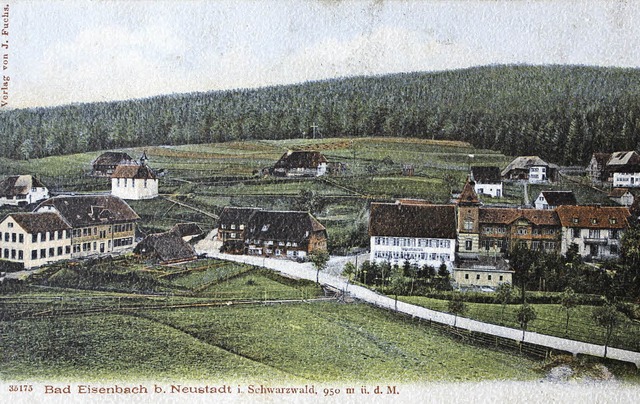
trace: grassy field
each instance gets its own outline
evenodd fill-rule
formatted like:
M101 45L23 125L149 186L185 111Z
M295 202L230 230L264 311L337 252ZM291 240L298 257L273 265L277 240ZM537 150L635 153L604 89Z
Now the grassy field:
M541 377L539 363L522 357L460 343L425 326L364 305L330 303L142 311L130 315L108 314L8 321L0 322L2 357L0 379L88 380L133 379L212 380L291 381L400 381L404 382L494 380L529 380Z
M594 322L591 315L594 306L578 306L570 312L569 328L567 338L602 345L605 341L604 330ZM528 330L531 331L565 338L566 312L559 304L531 304L537 314L537 319L529 324ZM520 328L519 324L516 320L516 311L520 305L506 305L503 318L502 313L502 305L495 304L467 303L468 310L464 317L495 324L503 325L514 328ZM615 330L609 346L636 351L640 351L640 341L638 337L640 333L640 323L621 315L622 322ZM447 312L448 301L418 296L402 296L400 300L438 311Z

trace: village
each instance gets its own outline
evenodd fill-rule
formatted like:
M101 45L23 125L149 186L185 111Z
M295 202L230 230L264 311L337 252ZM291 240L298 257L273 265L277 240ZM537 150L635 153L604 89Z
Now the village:
M450 204L435 204L423 199L403 198L388 202L371 201L368 210L369 261L379 264L403 265L405 261L418 267L446 268L454 288L487 288L493 290L502 283L511 284L514 271L503 257L518 246L533 250L566 255L572 245L585 260L595 263L620 258L620 238L638 216L640 199L633 194L640 185L640 156L634 151L605 154L596 152L585 171L592 184L607 188L612 207L578 202L573 192L560 190L542 191L532 203L517 206L491 203L493 199L503 197L503 183L551 184L558 180L559 167L534 156L518 157L503 168L492 166L470 166L462 192L452 195ZM4 272L35 268L61 261L132 253L154 259L162 263L174 263L192 260L209 252L253 255L306 261L314 253L327 250L328 235L325 227L308 211L277 211L255 206L227 206L221 212L212 232L205 234L197 223L177 223L168 231L141 236L135 229L140 218L126 201L158 198L159 173L149 166L146 152L136 160L124 152L105 152L92 162L91 176L111 182L111 193L74 195L61 193L51 198L47 188L39 179L28 174L8 177L2 181L0 203L4 205L27 206L32 210L7 214L0 223L0 249ZM270 168L261 171L266 175L295 179L328 176L346 169L343 162L330 162L321 152L289 150ZM196 248L196 243L203 239L217 242L205 244L212 252ZM409 169L403 165L403 175Z
M624 233L633 227L638 215L637 180L640 159L635 151L595 156L589 167L559 167L534 156L507 157L455 143L424 141L407 154L405 139L362 140L360 145L332 138L289 141L284 152L278 142L268 146L273 159L252 157L263 144L232 144L248 157L230 168L225 161L220 179L208 179L203 168L220 154L193 153L189 147L124 149L83 155L84 165L61 164L63 178L40 166L36 173L6 176L0 186L3 215L0 225L1 279L7 309L16 304L22 311L9 310L2 315L9 319L86 315L94 310L153 310L161 298L163 309L244 304L294 304L304 302L317 304L360 302L445 326L444 331L480 342L489 335L504 342L504 349L538 359L561 353L586 354L593 342L604 345L604 356L636 364L632 318L617 327L614 343L587 332L579 319L571 332L555 319L563 313L543 310L534 325L514 321L520 306L558 303L567 289L576 294L582 319L620 290L614 264L622 257ZM571 346L549 343L548 335L568 336ZM40 290L49 293L38 304L24 303ZM387 181L393 193L374 194L380 181ZM57 307L60 291L77 296ZM200 150L220 150L221 145L206 145ZM486 312L486 302L501 303ZM260 316L275 316L277 311L261 312ZM486 331L493 324L500 325L498 331ZM63 156L50 161L75 159Z

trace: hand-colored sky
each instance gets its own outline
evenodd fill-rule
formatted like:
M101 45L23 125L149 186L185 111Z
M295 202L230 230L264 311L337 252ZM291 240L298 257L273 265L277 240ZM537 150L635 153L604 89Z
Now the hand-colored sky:
M10 0L9 37L9 66L5 73L11 76L9 107L15 108L146 97L159 94L253 87L338 77L413 71L432 71L490 64L576 64L633 67L640 67L640 2L628 1L383 1L276 1L272 0L234 1L48 1Z

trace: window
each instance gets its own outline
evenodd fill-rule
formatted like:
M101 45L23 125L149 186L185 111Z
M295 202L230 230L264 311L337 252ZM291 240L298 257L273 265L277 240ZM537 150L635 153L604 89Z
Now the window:
M600 230L598 229L589 229L589 238L595 239L599 239L600 237Z
M580 238L580 229L578 228L573 228L572 231L573 238Z
M473 222L470 218L466 218L464 222L464 230L471 231L473 228Z
M576 224L578 223L578 218L576 217L573 218L573 223Z
M8 222L7 225L9 228L13 228L14 227L12 222Z
M499 281L503 281L503 277L501 274L499 277Z
M11 241L15 243L17 240L17 235L16 233L12 233L11 236Z
M465 248L467 251L472 250L472 240L466 240L465 243Z
M57 247L57 254L58 256L63 254L63 249L60 245L60 247Z
M42 258L46 258L46 249L40 249L40 256L41 260Z
M598 223L598 219L596 218L592 218L591 221L592 224L596 224Z
M464 276L465 279L469 279L469 274L465 274L465 278Z
M49 257L53 257L55 254L55 248L51 247L50 249L49 247Z
M37 250L32 250L31 253L31 259L33 260L37 259Z
M611 232L611 238L614 239L619 239L619 231L615 229L613 229L609 232Z
M492 275L488 275L487 279L490 281L491 279L492 281Z
M18 242L20 243L24 243L24 236L23 234L19 234L18 237Z
M63 238L63 232L65 231L61 230L56 233L58 233L57 235L57 239L59 240Z
M147 179L144 179L143 185L145 189L146 187L147 189Z
M615 224L617 223L617 219L615 218L610 218L610 224Z
M520 235L526 235L527 233L527 228L525 227L518 227L517 230L517 234Z
M65 246L65 254L70 254L71 250L71 246L67 246L69 245Z
M477 274L476 276L476 280L480 280L480 274Z

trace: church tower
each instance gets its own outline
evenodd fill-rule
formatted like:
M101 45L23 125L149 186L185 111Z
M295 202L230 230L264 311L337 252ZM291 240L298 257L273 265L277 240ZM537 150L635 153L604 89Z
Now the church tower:
M480 252L479 237L480 230L479 223L479 208L481 204L475 191L474 186L474 182L468 180L465 185L464 188L457 201L457 213L458 251L462 254L477 254Z

